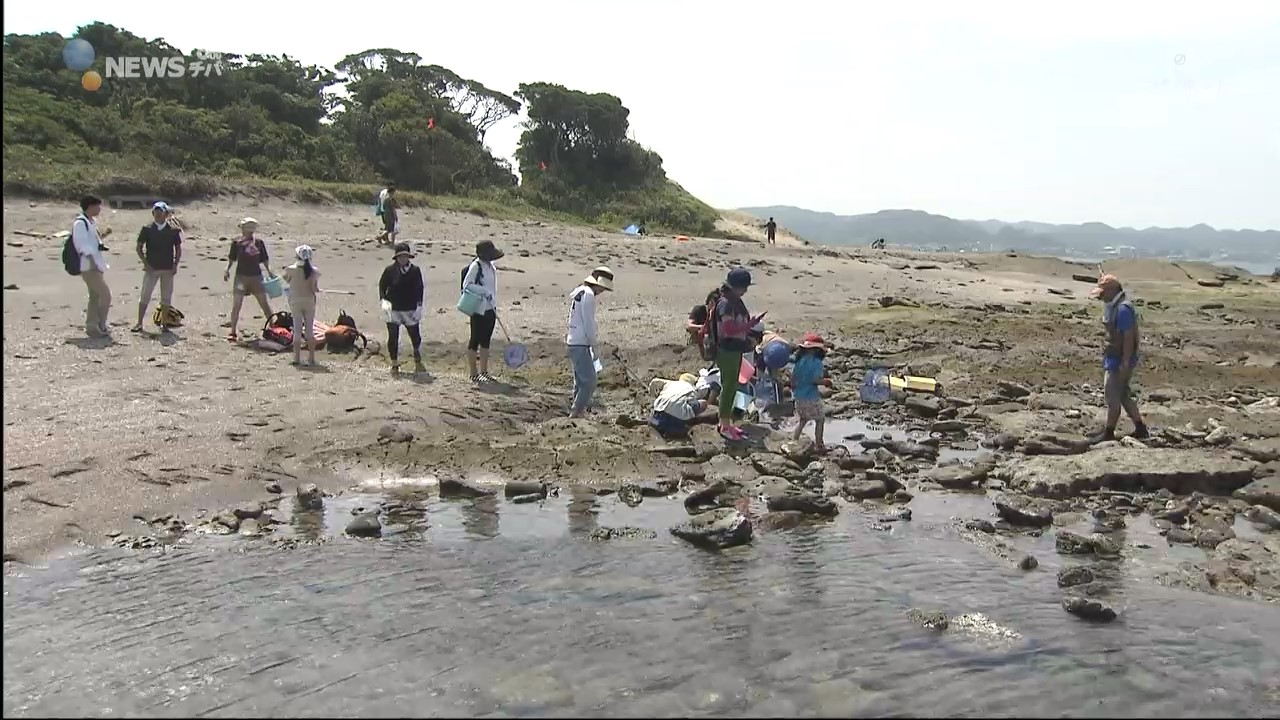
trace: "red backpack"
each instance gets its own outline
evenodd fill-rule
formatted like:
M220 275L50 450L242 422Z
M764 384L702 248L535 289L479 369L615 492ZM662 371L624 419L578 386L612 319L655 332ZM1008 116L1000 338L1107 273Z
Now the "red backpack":
M292 346L293 342L293 319L291 313L287 311L277 311L270 316L265 323L262 335L264 339L287 347Z

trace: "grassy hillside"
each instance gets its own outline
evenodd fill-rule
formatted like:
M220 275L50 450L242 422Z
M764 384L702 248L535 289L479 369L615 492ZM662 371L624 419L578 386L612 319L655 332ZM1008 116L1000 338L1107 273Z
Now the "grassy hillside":
M695 235L712 233L719 214L667 178L659 155L627 138L629 112L614 95L583 93L549 83L527 83L509 95L397 49L366 50L338 60L333 69L304 65L288 57L224 55L222 74L167 78L103 79L106 56L164 57L185 54L161 40L147 40L109 25L94 22L77 31L75 42L87 42L92 60L86 67L64 51L72 40L53 33L5 36L3 86L4 193L72 199L84 194L153 193L175 201L233 191L291 195L302 200L368 203L387 181L397 182L407 203L476 210L487 214L540 215L621 227L634 221ZM523 113L528 117L518 150L522 183L506 160L495 158L483 141L488 130ZM81 82L93 72L102 84L93 91Z

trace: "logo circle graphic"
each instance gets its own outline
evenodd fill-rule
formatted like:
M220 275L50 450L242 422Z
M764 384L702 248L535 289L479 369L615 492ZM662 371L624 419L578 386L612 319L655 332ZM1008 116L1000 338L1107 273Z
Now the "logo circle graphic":
M102 77L95 71L91 70L84 73L81 80L82 87L87 91L92 92L96 91L102 86Z
M62 53L64 62L70 70L81 72L88 70L95 59L95 50L88 41L81 38L74 38L64 46Z

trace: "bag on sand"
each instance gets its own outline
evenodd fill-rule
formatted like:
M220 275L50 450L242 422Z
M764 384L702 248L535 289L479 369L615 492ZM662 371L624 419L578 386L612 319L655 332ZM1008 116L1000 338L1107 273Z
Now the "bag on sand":
M263 339L288 347L293 344L293 317L288 311L277 311L268 318L263 329Z
M342 352L354 348L357 340L362 342L361 349L367 349L368 341L364 334L357 330L354 319L343 310L340 311L337 322L324 332L324 344L330 352Z
M172 327L181 327L185 315L179 310L171 306L167 308L158 305L152 316L152 321L154 324Z

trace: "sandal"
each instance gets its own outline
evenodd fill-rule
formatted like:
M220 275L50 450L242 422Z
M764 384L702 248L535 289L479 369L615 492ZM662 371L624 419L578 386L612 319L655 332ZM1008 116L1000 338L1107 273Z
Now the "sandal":
M226 341L230 343L238 343L238 336L235 334L229 334L225 338Z
M141 333L143 330L143 324L137 324L131 328L130 332L135 333Z

